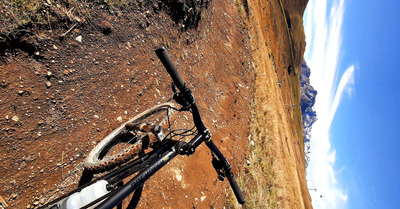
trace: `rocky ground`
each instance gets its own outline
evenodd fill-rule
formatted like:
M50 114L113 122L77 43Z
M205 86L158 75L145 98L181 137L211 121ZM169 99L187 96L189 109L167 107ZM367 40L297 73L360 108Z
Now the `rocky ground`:
M202 115L216 142L233 166L233 171L240 176L245 176L247 166L251 163L252 144L264 139L262 133L250 128L257 122L261 129L267 130L271 148L267 151L274 156L272 160L276 174L274 185L278 208L310 208L310 199L305 184L304 159L304 148L301 143L302 135L296 134L298 121L294 108L287 108L286 104L295 104L299 95L298 87L291 85L291 80L295 80L298 58L292 50L298 51L290 35L281 2L235 1L204 1L200 4L190 4L189 0L183 10L175 10L170 8L178 8L175 0L165 4L156 1L151 1L122 9L110 9L99 3L81 10L65 10L63 14L60 6L58 13L66 15L62 21L31 29L30 33L20 32L13 35L2 36L0 64L1 86L0 113L0 188L0 195L11 208L36 208L77 187L83 168L82 162L92 147L122 122L127 120L137 113L171 98L170 79L154 54L154 49L162 45L166 46L182 75L192 88ZM178 157L146 183L138 208L220 208L234 206L228 184L219 181L211 164L211 156L206 147L201 146L192 157ZM250 200L254 194L245 189L246 198ZM92 14L86 20L84 14ZM289 74L289 65L293 71Z

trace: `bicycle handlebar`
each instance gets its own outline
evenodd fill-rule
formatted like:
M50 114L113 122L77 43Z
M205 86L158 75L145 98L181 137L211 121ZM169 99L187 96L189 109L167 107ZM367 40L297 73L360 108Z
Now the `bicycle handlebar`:
M183 90L182 89L185 85L185 83L180 76L176 69L175 65L170 58L165 48L163 46L155 51L157 55L166 69L173 81L179 90Z
M193 117L194 123L196 127L200 133L206 132L207 130L201 119L197 106L195 103L194 98L192 94L190 89L186 87L185 83L179 74L175 66L175 65L170 58L165 48L162 47L156 50L157 55L166 69L168 73L172 79L175 85L183 95L188 102L191 106Z
M245 202L245 198L238 184L237 183L237 182L233 174L231 172L231 175L226 177L228 178L228 179L232 189L236 197L238 202L240 203L238 204L244 204Z

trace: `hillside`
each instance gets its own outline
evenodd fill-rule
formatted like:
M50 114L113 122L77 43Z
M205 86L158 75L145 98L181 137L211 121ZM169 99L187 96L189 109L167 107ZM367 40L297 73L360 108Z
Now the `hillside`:
M247 184L251 185L251 190L254 194L250 200L254 202L250 208L262 207L267 208L312 208L309 194L305 177L305 170L303 128L301 119L299 74L301 65L296 60L301 59L304 48L304 36L303 28L301 26L299 31L293 31L296 27L289 28L288 17L297 19L302 26L301 15L305 8L305 4L290 4L286 11L281 1L256 1L249 3L250 7L252 11L253 23L251 31L253 35L252 44L256 75L255 82L255 104L253 110L254 117L251 128L254 144L251 148L250 159L252 165L245 169L245 178ZM295 40L303 40L299 43Z
M171 98L170 79L152 51L162 45L166 47L184 78L192 88L206 125L213 135L213 139L230 161L248 200L246 208L262 207L275 208L311 208L311 201L306 185L301 115L299 74L304 50L304 35L301 18L307 2L287 1L197 1L185 0L157 1L80 1L58 0L36 1L16 1L6 0L0 5L3 15L0 20L3 26L0 32L0 64L1 86L0 115L0 174L0 195L11 208L36 208L55 198L76 188L83 170L83 160L91 148L119 124L141 111ZM212 208L236 207L227 182L220 182L211 164L211 156L206 147L201 146L191 158L179 156L146 183L138 208Z

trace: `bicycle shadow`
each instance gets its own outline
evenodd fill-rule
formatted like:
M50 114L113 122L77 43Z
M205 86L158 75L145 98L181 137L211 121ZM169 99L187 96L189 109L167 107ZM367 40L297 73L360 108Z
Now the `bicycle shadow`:
M139 204L143 189L143 185L142 185L136 189L126 209L136 209L138 205ZM96 172L91 170L84 169L81 176L79 183L79 187L84 185L92 181L94 177L94 174L96 174ZM122 209L122 203L117 206L117 209ZM117 186L121 186L123 185L122 181L120 185Z

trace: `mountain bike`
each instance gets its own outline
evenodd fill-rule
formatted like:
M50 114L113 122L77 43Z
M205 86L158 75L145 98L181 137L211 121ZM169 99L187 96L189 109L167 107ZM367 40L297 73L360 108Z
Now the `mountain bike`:
M198 147L204 142L211 152L213 166L217 173L218 179L223 180L227 178L239 203L244 205L245 199L239 187L231 170L231 165L214 143L211 138L210 132L203 123L193 95L190 89L182 79L164 47L161 47L155 51L161 62L172 79L173 102L169 101L146 110L123 124L112 132L93 148L85 160L85 171L108 172L108 173L51 202L41 208L57 209L66 208L70 209L79 208L84 209L88 208L105 209L121 206L121 202L131 194L142 190L145 182L165 165L178 155L192 155ZM193 120L189 120L187 116L179 117L177 113L188 113ZM186 128L188 121L193 122L193 128ZM182 140L187 137L190 140Z

